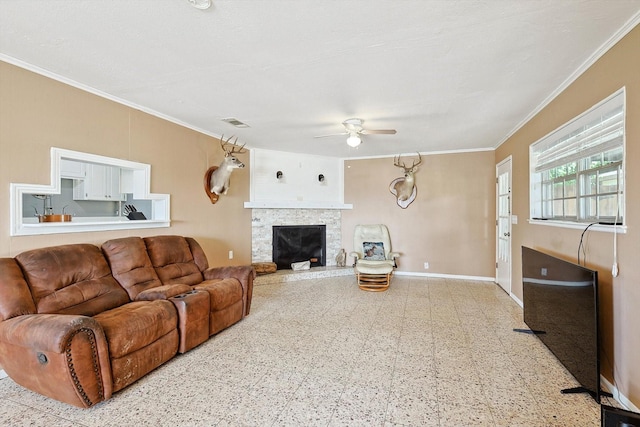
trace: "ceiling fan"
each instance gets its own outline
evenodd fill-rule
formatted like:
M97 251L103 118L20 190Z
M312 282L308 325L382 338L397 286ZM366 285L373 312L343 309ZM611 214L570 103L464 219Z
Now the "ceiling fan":
M346 128L344 133L315 136L317 138L341 135L350 135L347 139L347 144L352 147L357 147L362 142L360 136L360 135L379 134L396 134L396 129L378 129L380 130L364 129L363 126L364 120L357 118L351 118L342 122L342 125Z

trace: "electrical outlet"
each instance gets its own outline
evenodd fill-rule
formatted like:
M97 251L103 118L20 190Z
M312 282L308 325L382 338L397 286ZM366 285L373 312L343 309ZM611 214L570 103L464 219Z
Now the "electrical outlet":
M424 269L429 269L429 264L428 262L424 262Z
M228 255L229 259L233 259L234 256L233 251L234 250L229 250Z

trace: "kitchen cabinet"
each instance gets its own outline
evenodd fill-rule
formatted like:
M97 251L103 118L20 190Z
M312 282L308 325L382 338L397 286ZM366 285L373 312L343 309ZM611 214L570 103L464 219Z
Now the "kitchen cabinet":
M132 230L170 227L170 194L150 193L151 165L115 158L51 147L51 182L41 184L27 183L10 183L9 216L10 236L28 236L114 230ZM44 204L41 198L48 196L55 197L54 214L73 214L72 221L58 222L40 222L35 215L34 206L39 214ZM139 209L145 212L146 220L130 220L123 215L114 216L115 210L119 211L126 197L135 202Z
M78 179L74 180L73 191L74 200L120 201L126 200L120 189L120 168L112 166L86 163L85 166L85 175L84 179Z
M86 174L86 163L70 160L65 159L61 159L60 164L60 172L61 178L70 179L84 179Z

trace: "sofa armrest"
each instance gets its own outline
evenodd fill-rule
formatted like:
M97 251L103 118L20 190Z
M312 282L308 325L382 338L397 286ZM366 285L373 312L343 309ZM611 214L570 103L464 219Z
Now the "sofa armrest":
M255 269L251 266L226 266L224 267L212 267L207 269L203 273L205 280L231 278L235 278L240 281L243 291L243 298L244 304L243 317L249 315L252 296L253 286L253 282L256 276Z
M31 390L60 401L79 407L89 407L110 397L112 392L112 377L108 347L104 333L100 325L91 317L76 315L48 314L33 314L15 317L0 323L0 363L9 376L17 383Z
M181 294L188 292L192 289L191 286L184 284L170 284L168 285L164 285L144 290L137 295L135 299L137 301L165 300L175 296Z

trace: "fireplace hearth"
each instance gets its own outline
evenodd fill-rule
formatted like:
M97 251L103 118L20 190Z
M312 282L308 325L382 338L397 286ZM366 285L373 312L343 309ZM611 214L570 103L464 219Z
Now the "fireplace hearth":
M276 263L278 269L291 269L291 264L295 262L311 261L311 267L326 266L326 225L287 225L285 226L272 226L273 238L273 249L272 254L274 263Z

